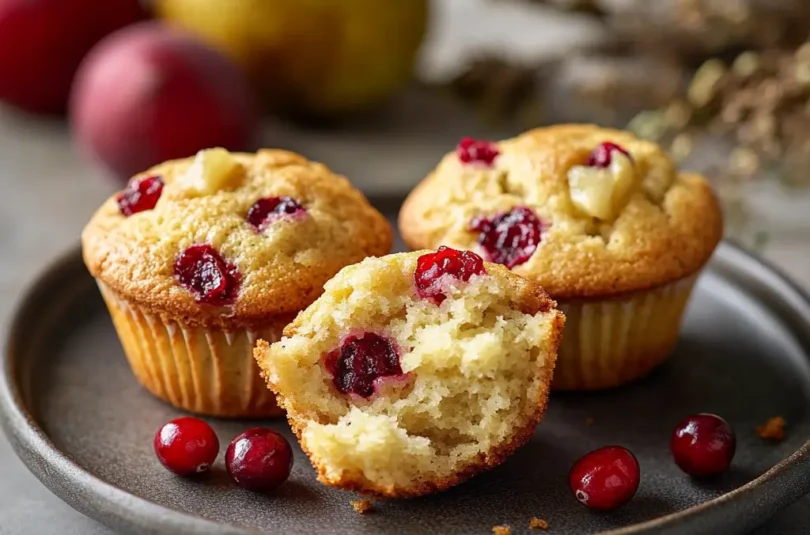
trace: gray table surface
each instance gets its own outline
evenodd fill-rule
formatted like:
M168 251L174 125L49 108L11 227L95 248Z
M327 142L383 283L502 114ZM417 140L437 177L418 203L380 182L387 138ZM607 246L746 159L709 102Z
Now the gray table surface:
M62 122L33 119L0 108L0 327L4 331L21 292L50 260L77 243L80 232L93 210L116 189L115 184L84 163L70 145L67 129ZM461 135L474 134L481 129L466 113L445 102L411 92L401 96L373 125L357 125L339 135L324 131L303 132L287 126L267 124L266 145L290 148L327 163L352 178L359 187L372 194L404 190L420 178ZM443 0L438 6L437 16L422 69L431 74L446 72L460 55L472 53L482 45L505 44L517 55L544 53L554 46L588 38L581 37L589 25L578 22L568 23L556 18L533 20L517 9L490 9L480 0ZM4 437L0 436L0 535L93 535L111 533L107 529L68 507L37 481L15 457ZM810 289L810 237L800 231L783 238L778 234L763 253L806 287ZM810 534L810 497L785 510L760 529L757 534ZM764 195L757 201L761 209L783 219L786 213L797 215L794 224L810 230L810 195L791 199L787 209L783 199ZM548 31L536 31L544 23Z

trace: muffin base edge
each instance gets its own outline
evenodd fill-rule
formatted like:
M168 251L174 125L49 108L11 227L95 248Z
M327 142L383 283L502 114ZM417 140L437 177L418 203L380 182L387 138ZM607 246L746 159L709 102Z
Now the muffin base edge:
M556 391L575 390L596 390L617 387L645 376L667 359L677 343L682 318L698 276L695 274L651 289L600 300L574 300L558 299L559 307L566 315L566 325L559 351L552 389Z
M138 382L150 393L178 408L199 415L234 418L261 418L282 416L283 412L276 403L275 395L268 389L252 356L252 350L257 338L279 340L287 321L269 322L267 326L256 330L237 328L231 331L188 324L148 311L121 298L103 282L96 280L109 311L129 364Z

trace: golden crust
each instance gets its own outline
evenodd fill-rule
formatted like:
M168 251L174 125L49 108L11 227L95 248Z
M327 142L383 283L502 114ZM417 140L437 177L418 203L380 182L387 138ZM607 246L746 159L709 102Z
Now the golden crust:
M549 227L536 251L528 261L513 268L514 272L536 280L555 298L597 298L646 289L671 282L695 273L707 262L722 236L722 217L718 202L707 182L700 175L677 172L669 158L655 144L638 139L625 132L588 125L562 125L529 131L517 137L496 143L500 152L491 168L461 164L454 152L446 155L434 171L409 195L400 212L399 227L405 242L413 249L432 248L440 245L477 250L476 235L466 229L470 219L480 215L493 215L519 205L530 206ZM613 141L628 150L641 177L640 183L613 223L602 223L577 209L570 197L567 173L572 166L583 165L592 149L604 141Z
M285 339L272 345L262 340L258 341L254 353L270 389L276 393L279 405L286 410L290 425L317 472L319 481L328 485L381 498L410 498L445 490L460 483L481 472L499 465L512 453L531 439L536 426L541 420L545 412L556 359L556 350L561 341L565 320L564 315L555 308L556 304L538 284L516 275L501 265L485 263L487 274L498 278L503 285L509 287L507 294L514 298L520 311L529 315L542 314L549 323L547 345L550 350L544 365L537 370L540 385L530 403L531 411L526 415L522 425L513 429L508 437L445 477L417 481L411 485L380 485L367 478L360 471L342 472L336 476L329 468L329 461L314 454L307 440L306 431L310 422L322 423L330 419L326 416L299 405L292 399L301 393L290 389L290 385L280 383L276 374L272 372L271 355L274 351L284 351L285 340L298 336L308 336L310 324L316 319L312 311L320 304L319 300L300 314L284 331ZM400 261L411 269L415 259L426 251L420 251L387 256L381 260ZM335 279L362 268L362 264L344 269ZM327 289L327 294L340 289L333 287Z
M297 154L281 150L262 150L255 154L233 154L234 158L244 167L245 178L239 187L195 198L185 195L179 178L187 171L193 159L174 160L155 167L137 176L161 175L166 184L156 208L126 218L120 214L115 197L109 198L94 215L82 234L84 260L92 274L114 290L118 295L143 308L191 324L232 327L247 327L263 324L268 316L284 316L304 308L322 293L323 284L343 267L368 257L389 253L392 241L391 230L385 219L346 178L335 174L322 164L311 162ZM228 308L200 306L191 294L177 284L172 270L178 253L196 243L207 243L215 247L226 260L237 267L242 276L240 294L236 303ZM294 197L307 209L306 216L292 221L279 220L259 234L244 220L248 209L258 198L284 195Z

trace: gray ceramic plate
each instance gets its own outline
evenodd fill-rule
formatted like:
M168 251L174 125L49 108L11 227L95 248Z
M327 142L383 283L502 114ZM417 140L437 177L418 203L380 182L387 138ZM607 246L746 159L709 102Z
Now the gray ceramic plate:
M500 467L443 494L412 500L377 503L375 514L360 516L348 505L354 495L319 485L304 455L297 451L291 480L273 496L256 495L230 485L220 460L209 481L182 481L164 470L153 457L152 438L157 428L179 412L149 396L134 381L99 296L76 250L52 265L22 302L12 328L0 376L0 417L18 455L44 484L76 509L121 532L226 534L231 533L489 533L494 524L510 524L514 533L527 533L528 518L538 516L548 520L555 535L603 531L615 534L732 534L750 529L810 490L810 345L810 302L792 285L768 267L732 246L723 244L700 282L687 315L680 343L671 360L643 381L606 393L553 396L548 414L531 442ZM637 497L621 510L597 515L580 506L569 494L566 475L572 461L593 448L614 443L626 445L639 457L643 478ZM738 432L738 450L731 470L715 481L698 483L683 475L672 463L667 445L672 428L683 416L701 411L716 412L727 418ZM787 440L768 444L755 434L755 426L778 414L790 422ZM212 421L223 443L256 422ZM292 439L283 421L266 422ZM392 214L397 204L381 203Z

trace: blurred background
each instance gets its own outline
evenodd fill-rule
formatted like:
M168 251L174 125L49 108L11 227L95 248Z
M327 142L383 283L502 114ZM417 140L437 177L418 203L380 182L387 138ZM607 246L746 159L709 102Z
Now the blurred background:
M730 238L767 257L810 289L810 89L810 2L803 0L226 0L0 0L0 324L5 325L20 291L47 262L74 243L93 210L132 174L167 159L188 156L211 145L246 151L262 146L294 149L345 174L371 197L405 194L463 135L496 139L555 122L579 121L626 128L664 145L683 168L706 172L723 199ZM6 516L68 514L65 507L27 475L0 438L0 474L18 474L26 484L11 489L0 480L0 506Z
M132 174L167 159L191 155L203 147L221 146L234 150L271 146L299 151L344 173L370 195L406 193L462 135L499 139L539 125L569 121L593 122L630 129L667 147L684 168L706 172L723 197L730 237L789 266L803 260L801 242L810 230L810 180L805 170L810 151L810 2L795 0L295 0L0 0L0 179L4 193L0 202L2 262L37 266L74 240L93 209ZM4 269L0 283L17 285L20 270ZM810 283L810 274L788 267L796 276ZM38 227L41 233L34 246L30 237Z
M810 2L793 0L331 0L0 0L0 171L4 192L0 213L4 258L56 252L62 235L29 250L28 239L26 220L45 228L53 222L74 239L92 209L131 175L166 159L187 156L212 145L240 151L269 145L299 151L344 173L370 195L406 193L462 135L500 138L540 125L568 121L591 122L625 128L663 144L684 168L704 171L723 197L730 236L754 250L778 249L777 255L795 256L794 248L775 243L804 237L810 229L810 179L805 171L810 151Z

